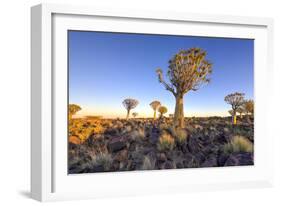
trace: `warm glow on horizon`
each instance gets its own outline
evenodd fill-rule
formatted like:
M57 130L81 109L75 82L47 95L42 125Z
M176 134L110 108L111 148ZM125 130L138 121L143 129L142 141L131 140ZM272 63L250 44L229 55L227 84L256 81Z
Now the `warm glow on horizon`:
M82 110L78 112L74 116L74 118L83 118L87 116L102 116L102 118L107 118L111 119L118 118L122 118L120 119L126 118L126 111L124 108L120 107L121 108L116 110L112 108L104 108L95 110L89 107L85 107L85 109L82 105ZM213 112L205 111L185 111L185 117L204 117L219 116L224 117L229 115L227 111L211 111ZM137 111L138 115L136 118L153 118L153 111L152 109L148 107L148 109L140 111L140 110L135 109L130 112L130 116L132 119L132 113ZM169 114L173 114L173 112L169 112L171 109L163 116L169 117Z

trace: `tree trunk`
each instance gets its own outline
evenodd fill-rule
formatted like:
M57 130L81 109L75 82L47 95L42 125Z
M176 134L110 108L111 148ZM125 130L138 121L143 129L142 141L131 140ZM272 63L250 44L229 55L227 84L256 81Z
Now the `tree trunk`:
M127 113L126 120L130 119L129 118L130 110L127 110Z
M236 119L237 119L236 116L236 111L233 111L233 114L232 121L235 126L237 122Z
M154 120L156 120L156 110L154 110Z
M176 103L174 117L174 127L177 128L183 128L184 126L184 118L183 101L183 94L180 94L176 96Z

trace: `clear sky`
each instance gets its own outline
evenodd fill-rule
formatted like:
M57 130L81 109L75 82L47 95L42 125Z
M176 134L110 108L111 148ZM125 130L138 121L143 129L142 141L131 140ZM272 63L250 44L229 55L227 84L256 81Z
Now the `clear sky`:
M140 117L153 117L153 111L149 105L154 100L158 100L169 109L167 114L174 112L175 99L171 93L164 89L163 85L159 83L155 70L160 67L166 75L168 64L168 60L181 49L187 49L193 47L199 47L207 51L207 59L213 63L213 72L211 76L211 82L195 92L191 91L184 96L184 110L185 116L209 116L216 115L223 116L228 115L227 111L231 109L229 105L224 102L224 97L228 94L234 92L244 92L246 98L253 98L253 91L254 49L254 41L247 39L213 38L184 36L153 35L95 32L75 31L69 31L69 103L79 104L83 109L77 115L100 115L107 118L116 117L122 118L126 116L126 111L121 102L126 98L133 98L139 100L139 105L131 112L138 112Z

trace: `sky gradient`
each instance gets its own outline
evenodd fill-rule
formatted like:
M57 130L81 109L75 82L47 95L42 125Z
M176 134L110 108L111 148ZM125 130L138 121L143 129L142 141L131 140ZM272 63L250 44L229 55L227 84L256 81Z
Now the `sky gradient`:
M83 108L76 116L93 115L100 115L106 118L114 118L116 117L125 118L126 111L121 102L127 98L133 98L139 100L139 105L131 112L138 112L140 117L153 117L153 111L149 105L152 101L157 100L167 107L168 111L167 115L174 112L175 99L171 93L164 89L163 85L159 83L155 70L159 67L162 69L164 74L166 74L168 66L168 60L180 50L195 47L199 47L207 51L207 59L213 63L213 72L211 76L211 82L195 92L191 91L184 96L184 110L185 116L226 116L231 107L224 102L224 97L228 94L236 91L245 93L246 99L253 99L254 74L254 41L247 39L213 38L184 36L153 35L135 34L75 31L69 31L68 35L69 51L69 103L74 103L79 105Z

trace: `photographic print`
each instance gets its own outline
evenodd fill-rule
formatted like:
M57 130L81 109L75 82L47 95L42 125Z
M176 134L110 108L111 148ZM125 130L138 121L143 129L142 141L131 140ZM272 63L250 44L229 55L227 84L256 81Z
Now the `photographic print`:
M68 30L68 109L68 165L68 174L173 169L217 167L254 165L254 39L249 39L169 35L82 31Z

